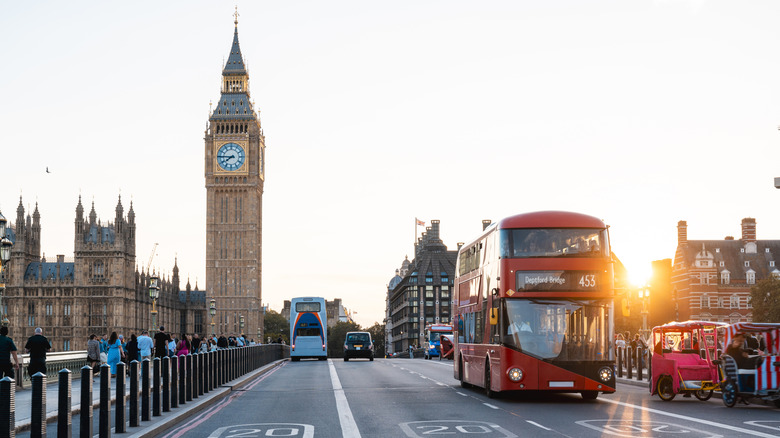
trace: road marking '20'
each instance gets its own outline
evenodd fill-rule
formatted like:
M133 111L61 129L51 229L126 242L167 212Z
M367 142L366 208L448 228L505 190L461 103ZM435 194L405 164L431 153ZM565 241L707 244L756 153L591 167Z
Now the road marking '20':
M478 435L482 438L516 438L517 436L495 424L485 422L462 420L435 420L431 421L423 421L403 423L399 425L404 433L411 438L421 438L444 435L455 437L465 435L469 436Z
M314 426L305 424L277 423L263 423L261 424L247 424L228 426L217 429L209 435L209 438L246 438L277 437L314 438Z
M655 421L629 420L586 420L584 421L577 421L576 423L588 428L610 435L629 438L638 437L661 437L667 434L685 434L685 438L717 438L722 436L706 432L688 427L670 423Z

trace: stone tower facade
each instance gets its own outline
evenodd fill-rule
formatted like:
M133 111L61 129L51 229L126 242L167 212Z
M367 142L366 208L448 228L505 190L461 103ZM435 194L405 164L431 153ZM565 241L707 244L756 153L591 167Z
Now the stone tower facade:
M205 137L205 186L207 191L206 270L206 289L210 297L216 300L217 313L214 319L217 333L236 334L242 331L239 321L244 320L243 332L249 337L257 336L262 339L263 318L262 307L262 203L265 163L265 140L259 118L249 93L249 78L240 50L236 20L231 50L222 73L221 98L211 114Z

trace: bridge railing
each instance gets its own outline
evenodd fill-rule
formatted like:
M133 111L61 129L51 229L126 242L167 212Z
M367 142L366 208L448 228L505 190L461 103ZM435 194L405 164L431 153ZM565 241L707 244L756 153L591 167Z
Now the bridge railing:
M65 353L60 357L55 353L47 357L47 374L37 373L30 378L32 391L30 428L32 436L46 436L47 421L46 388L52 377L49 373L56 367L61 367L55 374L58 387L56 426L59 435L68 436L72 426L71 394L73 373L61 365L72 359L80 378L80 436L93 437L93 405L98 406L100 437L110 437L113 429L115 433L124 433L127 427L137 427L141 425L140 421L151 421L151 417L160 416L174 408L181 407L203 395L229 382L277 360L290 357L290 346L278 344L270 344L218 350L206 353L132 361L129 365L120 362L117 366L116 378L111 378L110 367L104 364L100 368L100 387L98 404L93 403L93 389L92 368L86 364L86 352L70 352L74 357L67 358ZM0 437L15 436L17 429L15 418L16 407L16 382L8 376L0 380ZM113 428L111 418L111 382L116 385Z
M47 380L56 381L58 377L58 372L64 368L73 370L78 369L87 364L87 350L80 351L52 352L47 353L46 360L46 372ZM28 384L31 380L30 376L27 370L27 366L29 363L29 354L22 354L17 356L19 356L20 364L19 372L21 377L21 386Z

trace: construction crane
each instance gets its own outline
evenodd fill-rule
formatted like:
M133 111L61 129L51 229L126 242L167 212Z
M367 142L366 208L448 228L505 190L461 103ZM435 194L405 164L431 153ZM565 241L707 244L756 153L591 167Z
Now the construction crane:
M152 262L156 252L156 248L158 247L158 243L154 243L153 249L150 256L147 266L147 272L146 270L147 275L149 275L151 267Z

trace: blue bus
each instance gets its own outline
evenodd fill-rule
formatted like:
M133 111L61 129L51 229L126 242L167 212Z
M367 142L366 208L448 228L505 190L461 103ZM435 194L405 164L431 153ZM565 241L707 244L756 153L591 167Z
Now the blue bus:
M300 297L291 299L290 316L290 329L291 361L297 361L303 358L314 358L321 360L327 360L327 323L325 299L320 297Z

